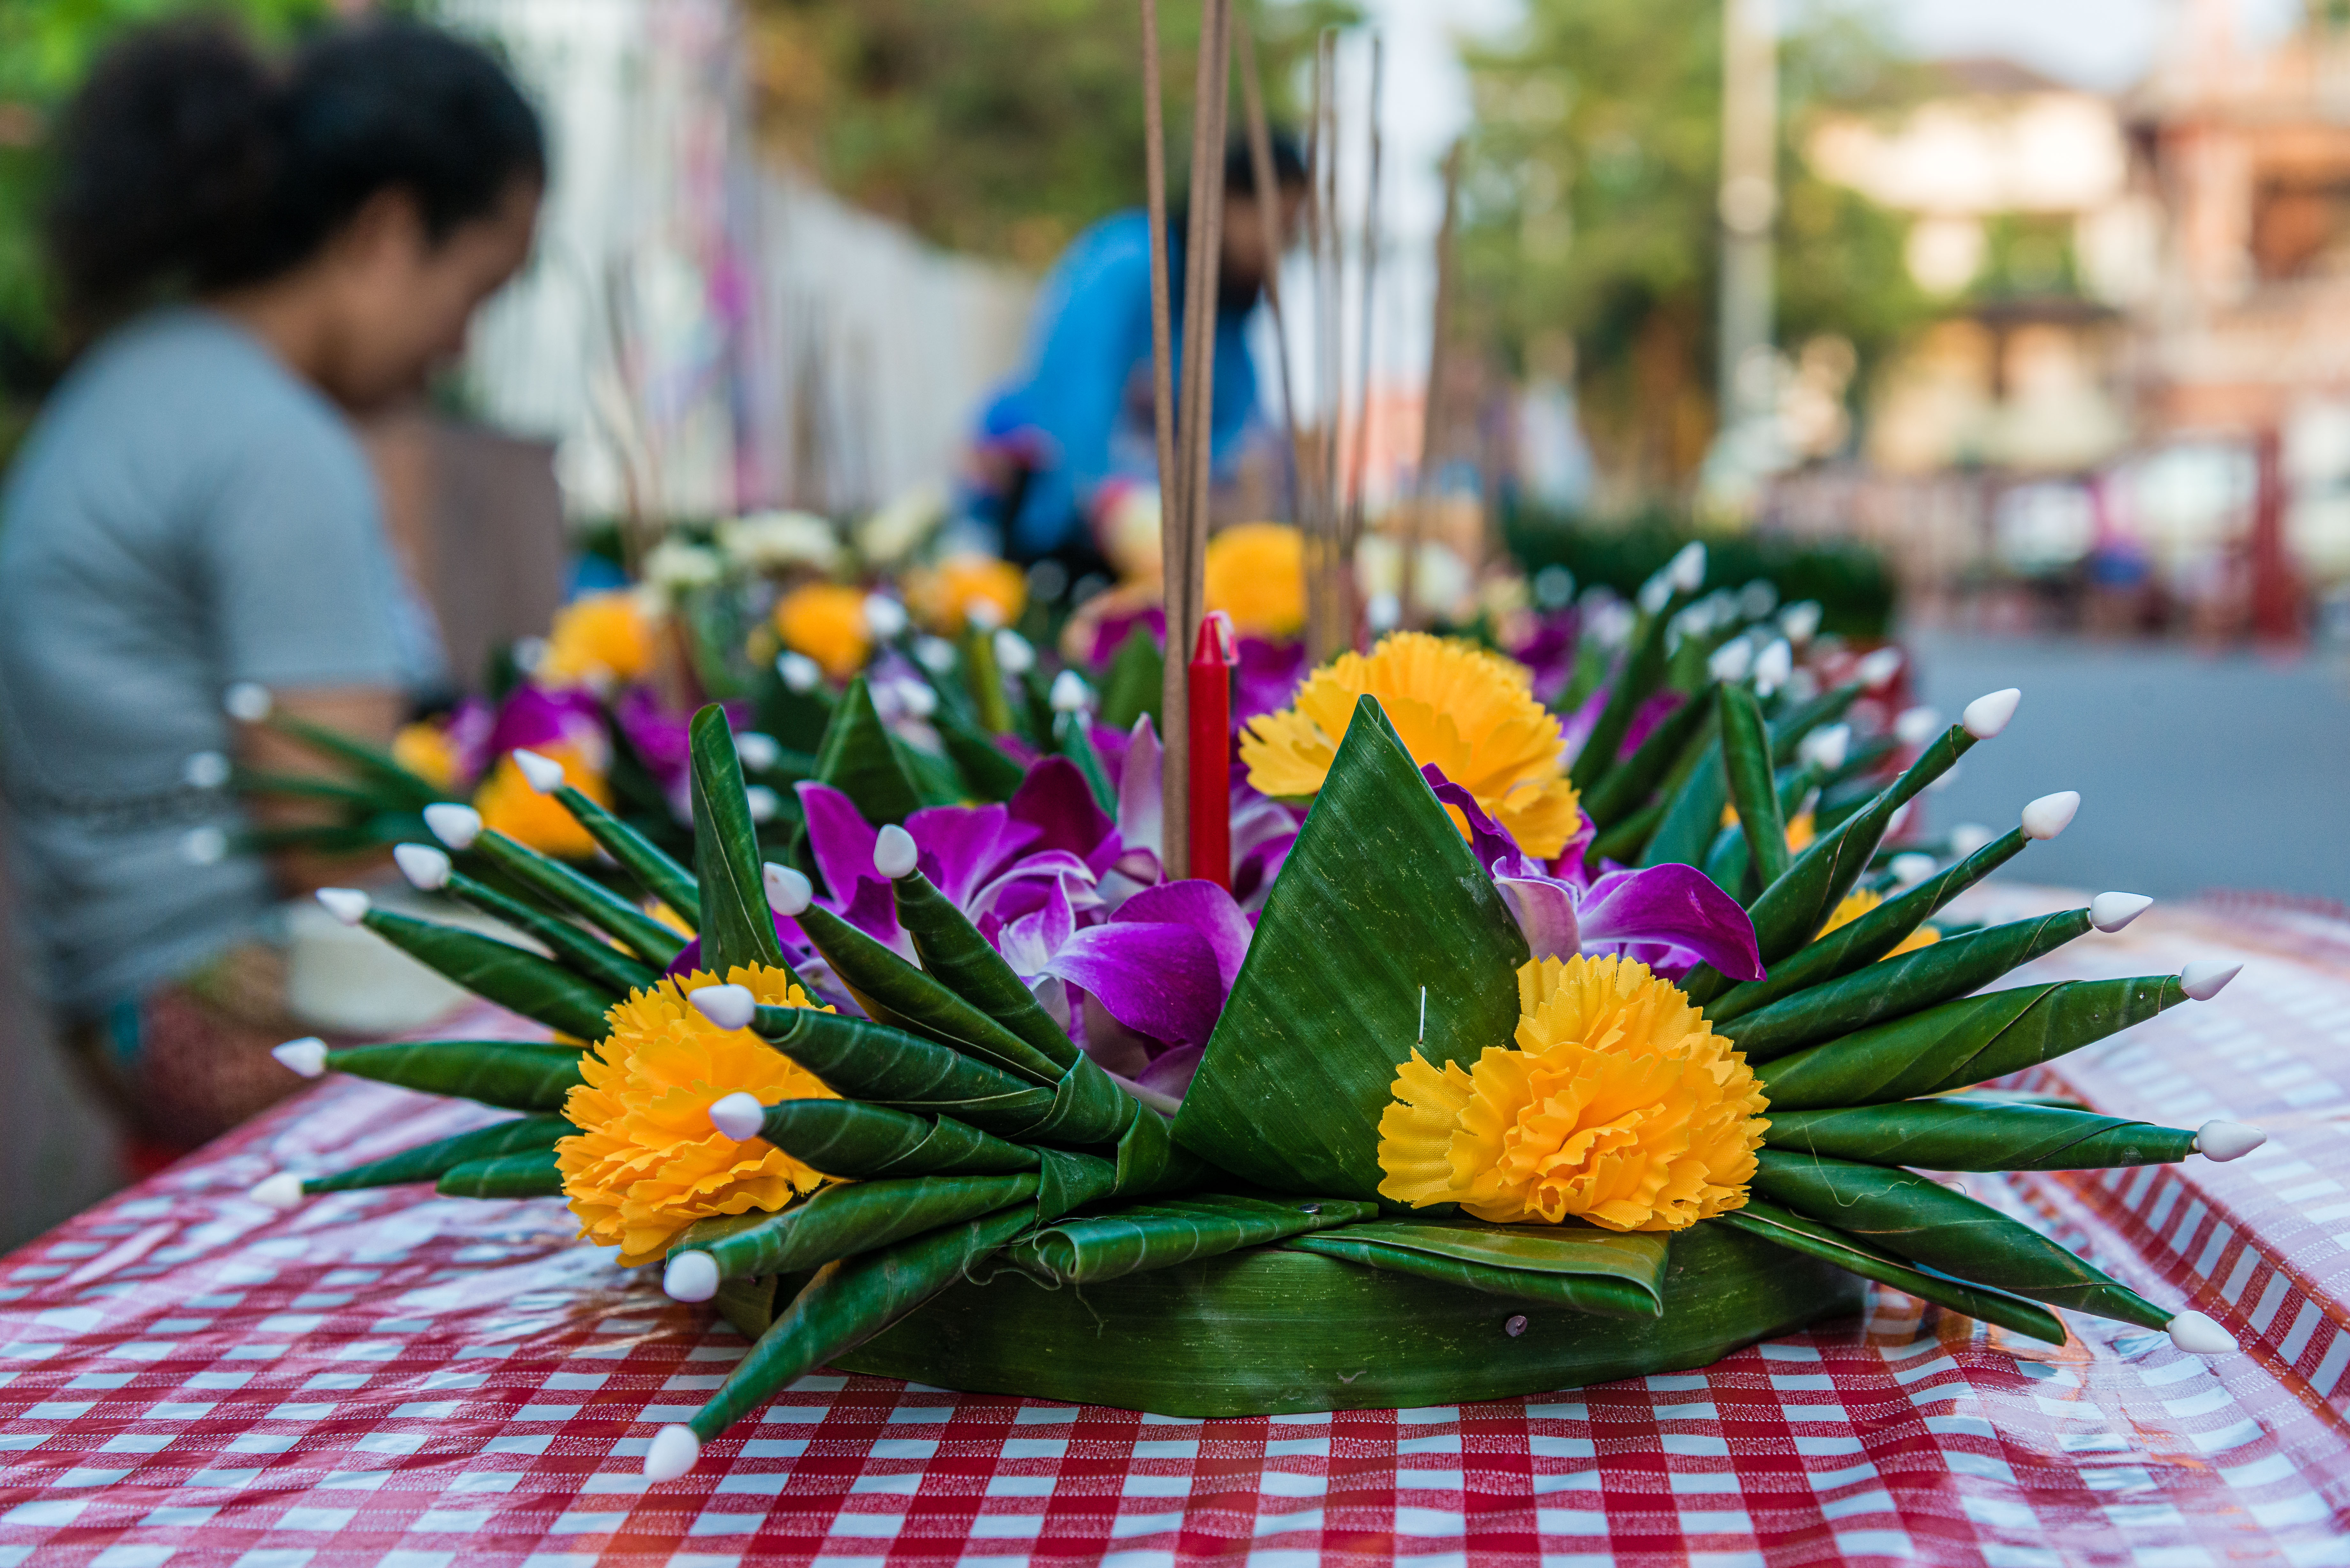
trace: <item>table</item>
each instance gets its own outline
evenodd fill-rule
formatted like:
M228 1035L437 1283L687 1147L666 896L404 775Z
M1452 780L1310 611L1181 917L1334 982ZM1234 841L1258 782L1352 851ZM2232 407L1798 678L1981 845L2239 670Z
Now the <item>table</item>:
M2144 1563L2349 1563L2350 1150L2341 1137L2350 1030L2350 922L2294 908L2208 903L2154 910L2125 934L2085 939L2033 974L2150 972L2233 951L2249 968L2230 990L2042 1071L2037 1079L2111 1108L2188 1124L2222 1113L2269 1127L2272 1145L2241 1162L1969 1182L2161 1302L2190 1301L2249 1342L2251 1354L2206 1363L2137 1329L2074 1316L2070 1344L2045 1347L1880 1290L1865 1317L1747 1350L1706 1369L1528 1399L1420 1409L1205 1422L953 1393L875 1378L811 1376L710 1448L695 1473L649 1488L636 1471L656 1426L685 1416L745 1347L734 1332L574 1240L559 1203L442 1201L416 1188L328 1197L282 1217L242 1196L274 1168L329 1168L455 1129L479 1112L381 1086L336 1079L0 1262L0 1567L446 1568L452 1564L1042 1562L1442 1562ZM2068 901L2032 888L1981 890L1976 910L1999 918Z

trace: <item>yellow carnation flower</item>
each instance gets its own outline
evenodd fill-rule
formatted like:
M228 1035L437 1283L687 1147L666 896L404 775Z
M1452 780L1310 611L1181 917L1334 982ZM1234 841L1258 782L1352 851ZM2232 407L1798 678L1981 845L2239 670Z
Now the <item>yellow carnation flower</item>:
M717 977L701 971L634 992L607 1013L612 1033L582 1058L582 1085L570 1090L563 1113L581 1131L555 1146L566 1195L587 1240L620 1246L622 1265L637 1266L661 1257L678 1232L702 1218L778 1210L830 1179L760 1138L736 1142L711 1127L708 1106L729 1094L745 1090L767 1105L795 1098L838 1097L816 1078L747 1029L722 1030L689 1005L685 996ZM780 969L736 967L727 982L744 985L767 1005L807 1007L815 1004Z
M870 636L865 615L865 591L853 586L815 581L793 589L778 601L772 615L774 628L786 648L816 660L831 678L845 680L863 668L870 650Z
M1571 1216L1616 1231L1675 1231L1743 1205L1764 1131L1767 1101L1742 1058L1679 990L1635 961L1578 957L1532 961L1518 971L1522 1013L1513 1048L1488 1047L1471 1071L1449 1062L1440 1072L1415 1052L1399 1071L1380 1126L1381 1196L1417 1207L1452 1201L1490 1222L1558 1222Z
M1303 536L1298 528L1263 521L1238 525L1215 535L1208 542L1203 568L1206 608L1228 612L1237 630L1283 639L1302 630L1306 618Z
M985 604L993 615L990 626L1006 626L1016 620L1025 606L1026 577L1019 567L1007 561L975 552L953 555L931 566L907 572L903 586L908 608L921 624L946 635L960 635L973 607Z
M596 843L561 802L533 789L510 754L501 756L475 793L473 805L482 816L484 826L502 833L532 848L560 858L585 859L595 854ZM597 764L577 747L561 742L538 745L535 751L564 765L567 782L608 809L614 802Z
M1293 708L1253 719L1239 748L1253 787L1270 796L1296 797L1319 793L1360 695L1376 696L1416 764L1435 764L1513 836L1525 852L1544 858L1558 855L1579 824L1578 794L1565 774L1559 722L1532 694L1524 667L1470 644L1416 632L1388 636L1367 657L1349 651L1312 674L1299 690ZM1466 836L1466 824L1457 810L1448 809Z
M1823 935L1852 921L1877 908L1884 901L1881 893L1866 888L1856 888L1846 896L1833 910L1819 934ZM1940 933L1931 926L1922 924L1881 957L1887 959L1930 946L1939 940Z
M655 657L654 627L632 591L616 590L583 596L557 611L547 639L546 651L534 675L541 682L552 685L606 684L635 680L650 671Z
M459 762L456 748L443 726L434 722L415 722L401 726L394 735L391 746L392 759L408 771L441 789L452 789L458 782Z

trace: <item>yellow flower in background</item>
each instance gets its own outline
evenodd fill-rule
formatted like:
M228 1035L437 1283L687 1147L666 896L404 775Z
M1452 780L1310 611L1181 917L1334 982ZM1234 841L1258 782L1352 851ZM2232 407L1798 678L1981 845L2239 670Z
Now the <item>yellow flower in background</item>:
M773 611L773 628L786 648L814 659L832 678L845 680L863 668L870 650L870 635L866 619L864 590L852 586L816 581L800 586L783 596Z
M616 590L583 596L559 609L555 616L542 659L532 674L544 684L559 685L625 683L640 678L651 669L655 655L654 625L632 591Z
M746 1090L769 1106L788 1099L837 1096L816 1078L748 1030L721 1030L686 1002L687 992L717 981L714 975L701 971L634 992L608 1012L612 1033L581 1058L582 1085L570 1090L563 1113L581 1131L556 1145L565 1193L588 1240L620 1246L623 1267L658 1260L679 1231L702 1217L776 1210L829 1179L762 1139L733 1140L711 1126L708 1106L729 1094ZM763 1004L795 1007L815 1005L781 969L736 967L726 981L749 987Z
M536 850L564 859L586 859L595 853L597 845L570 812L551 795L542 795L532 788L509 753L499 757L472 801L485 828L496 830ZM555 742L533 748L539 753L563 764L567 782L599 805L608 807L614 803L598 764L575 745Z
M1791 856L1799 855L1813 843L1816 836L1813 814L1804 811L1786 823L1783 831L1788 852ZM1725 828L1740 826L1741 819L1735 805L1725 805L1720 824Z
M1204 561L1205 607L1229 614L1237 630L1275 639L1290 638L1301 631L1306 620L1303 534L1290 525L1266 522L1236 525L1209 539Z
M453 789L459 782L459 759L456 748L446 730L438 722L423 721L404 724L394 735L390 750L394 761L410 772L443 790Z
M1846 895L1833 910L1819 934L1823 935L1852 921L1877 908L1884 901L1881 893L1866 888L1857 888ZM1879 961L1930 946L1940 940L1940 932L1931 926L1921 924L1882 957Z
M991 626L1008 626L1017 619L1025 606L1026 578L1021 568L1007 561L975 552L951 556L931 566L914 568L904 575L903 585L907 606L920 624L945 635L961 634L974 606L985 604L993 618Z
M1471 1071L1449 1063L1440 1072L1415 1051L1399 1071L1380 1126L1381 1196L1418 1207L1452 1201L1489 1222L1557 1222L1572 1216L1616 1231L1673 1231L1743 1206L1764 1132L1767 1101L1743 1060L1678 989L1635 961L1578 957L1532 961L1517 971L1522 1011L1513 1048L1488 1047Z
M1558 854L1579 824L1578 795L1565 776L1559 722L1531 694L1529 673L1520 665L1468 643L1419 633L1398 633L1384 639L1368 657L1349 651L1308 677L1291 709L1253 719L1239 748L1253 786L1265 794L1293 798L1319 793L1360 695L1376 696L1416 764L1435 764L1513 836L1525 852L1546 858ZM1465 835L1467 825L1457 810L1447 808Z

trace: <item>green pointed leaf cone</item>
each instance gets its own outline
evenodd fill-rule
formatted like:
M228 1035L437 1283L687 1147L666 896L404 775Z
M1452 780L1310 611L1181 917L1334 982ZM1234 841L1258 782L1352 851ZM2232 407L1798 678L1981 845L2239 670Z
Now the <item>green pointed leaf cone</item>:
M409 811L420 811L422 807L449 798L447 793L398 763L389 751L349 737L329 727L296 716L281 708L273 708L264 723L272 730L322 754L345 763L365 781L371 794Z
M332 1175L304 1179L303 1191L307 1196L434 1180L459 1166L504 1155L552 1148L556 1141L579 1130L561 1116L524 1116L416 1147Z
M1860 970L1889 952L1937 910L2020 852L2028 841L2019 829L2012 831L1846 924L1822 934L1772 968L1763 981L1735 984L1706 1006L1716 1025L1809 988Z
M1009 802L1026 776L1021 766L996 745L987 732L964 715L942 704L931 722L969 795L987 804Z
M1103 684L1100 720L1107 726L1122 732L1130 731L1139 717L1150 716L1154 730L1161 728L1159 717L1163 683L1163 658L1147 623L1138 619L1114 657Z
M1973 992L2016 968L2062 946L2091 929L2086 909L2024 919L1939 940L1903 955L1881 959L1859 970L1713 1025L1715 1031L1734 1042L1752 1065Z
M1752 1193L1818 1223L1834 1227L1909 1261L1965 1281L2043 1303L2160 1330L2171 1316L2040 1233L1970 1197L1913 1172L1766 1148L1759 1152Z
M452 871L442 891L507 924L546 947L560 965L621 997L654 983L659 972L569 921L528 906L469 876Z
M1323 787L1268 898L1244 962L1175 1124L1175 1141L1218 1166L1274 1191L1324 1192L1363 1199L1377 1198L1378 1121L1391 1099L1396 1069L1417 1047L1429 1062L1472 1064L1485 1047L1508 1044L1519 1017L1514 972L1529 957L1517 926L1372 697L1360 699Z
M1729 789L1718 747L1710 747L1672 795L1661 819L1641 850L1640 864L1644 867L1676 863L1700 866L1720 828L1722 811L1729 803ZM1719 734L1717 724L1708 726L1707 734Z
M327 1053L328 1069L423 1092L461 1097L500 1107L529 1112L560 1111L570 1088L583 1082L578 1068L583 1054L577 1047L549 1044L498 1041L437 1041L358 1045Z
M964 805L967 794L959 766L946 756L891 737L903 773L914 784L922 807Z
M2182 1161L2195 1148L2194 1132L2126 1118L2034 1105L1984 1106L1937 1098L1825 1110L1771 1112L1767 1147L1866 1163L1954 1171L2070 1170Z
M1361 1268L1401 1274L1491 1296L1608 1317L1635 1318L1658 1316L1660 1311L1652 1296L1623 1280L1599 1275L1538 1271L1397 1246L1355 1234L1355 1227L1344 1231L1300 1236L1284 1243L1284 1250L1330 1257Z
M1607 772L1581 801L1585 811L1601 833L1634 815L1712 720L1719 687L1711 684L1702 687L1655 726L1630 755Z
M1072 762L1084 778L1097 805L1115 819L1118 805L1116 791L1110 786L1103 763L1091 740L1089 717L1082 711L1055 714L1053 732L1055 751Z
M1078 1209L1118 1194L1117 1168L1109 1161L1089 1155L1061 1149L1040 1148L1041 1163L1035 1218L1038 1224L1049 1223Z
M975 627L967 627L961 646L964 680L980 725L997 736L1013 732L1014 723L1001 670L995 657L992 635Z
M1617 1232L1584 1223L1501 1225L1463 1219L1450 1221L1410 1220L1373 1220L1330 1233L1332 1239L1523 1273L1586 1276L1610 1281L1643 1296L1638 1311L1651 1314L1661 1309L1671 1238L1661 1232Z
M928 973L820 905L812 905L797 917L800 927L869 1016L950 1045L991 1065L1045 1085L1057 1082L1066 1069Z
M512 1153L463 1163L442 1174L435 1187L440 1196L478 1199L523 1199L563 1196L563 1183L555 1150L551 1147Z
M695 872L702 900L698 922L701 940L700 967L723 978L738 967L786 968L764 893L758 839L730 726L723 708L713 703L699 711L691 724L691 791L695 836Z
M1058 1221L1025 1239L1005 1255L1007 1262L1050 1282L1085 1284L1163 1268L1375 1217L1377 1204L1340 1199L1269 1199L1220 1195L1199 1196L1128 1205L1107 1213Z
M858 1180L942 1174L1004 1174L1038 1168L1041 1158L1035 1150L1001 1140L951 1117L913 1114L851 1100L812 1098L786 1101L766 1108L762 1137L820 1172Z
M605 1013L621 997L532 952L486 935L372 908L360 921L368 929L464 989L496 1004L583 1040L600 1040L608 1032Z
M1850 681L1827 690L1769 723L1773 766L1783 767L1795 761L1802 740L1813 732L1840 720L1863 692L1861 682Z
M826 1265L781 1314L688 1425L704 1440L714 1437L801 1375L844 1354L918 1308L1033 1223L1033 1210L1021 1206Z
M1596 876L1607 860L1627 865L1638 860L1663 819L1671 802L1661 798L1629 814L1614 826L1596 835L1586 851L1584 863L1587 873Z
M1041 751L1051 751L1054 747L1054 715L1049 698L1049 688L1042 672L1034 667L1020 673L1018 683L1023 701L1018 720L1028 740Z
M837 698L821 684L806 693L794 691L772 663L761 671L754 688L754 705L758 729L773 737L785 748L806 753L815 753L837 708Z
M556 790L555 795L601 848L610 856L647 895L659 899L681 919L691 922L698 916L700 898L698 888L691 872L639 832L574 786L567 784Z
M687 940L573 867L526 846L500 831L488 830L476 836L471 851L509 880L556 911L578 916L626 945L641 960L658 969L665 968L683 948Z
M1721 698L1721 741L1724 772L1751 866L1754 867L1765 888L1785 872L1789 858L1768 733L1752 691L1742 685L1724 688ZM1734 889L1737 882L1721 884Z
M1569 771L1569 778L1579 792L1591 787L1617 763L1621 744L1641 703L1654 692L1663 679L1667 665L1666 637L1672 617L1689 602L1689 595L1677 593L1658 611L1641 613L1627 646L1626 658L1607 701Z
M2068 1336L2060 1319L2037 1303L1917 1270L1891 1255L1839 1231L1751 1197L1742 1208L1719 1217L1715 1222L1747 1231L1790 1250L1835 1263L1856 1274L1975 1318L2053 1344L2063 1345Z
M671 1258L686 1251L703 1251L717 1264L722 1279L811 1270L838 1258L869 1251L947 1225L962 1223L1035 1197L1040 1179L1035 1172L993 1176L939 1176L825 1186L795 1205L716 1236L691 1227L669 1249Z
M974 1061L950 1048L874 1022L806 1009L762 1007L754 1020L756 1032L843 1096L911 1112L949 1115L999 1137L1020 1139L1049 1115L1056 1093Z
M900 924L910 938L923 971L985 1016L993 1020L1061 1070L1074 1064L1079 1053L1066 1031L1053 1020L1000 953L919 869L892 882L893 903Z
M1964 1087L2043 1064L2146 1020L2186 999L2178 976L2035 984L1954 1001L1762 1064L1753 1069L1774 1113L1883 1103Z
M843 792L869 823L899 824L925 804L920 788L905 769L899 752L874 706L864 674L853 678L836 708L816 754L816 779Z

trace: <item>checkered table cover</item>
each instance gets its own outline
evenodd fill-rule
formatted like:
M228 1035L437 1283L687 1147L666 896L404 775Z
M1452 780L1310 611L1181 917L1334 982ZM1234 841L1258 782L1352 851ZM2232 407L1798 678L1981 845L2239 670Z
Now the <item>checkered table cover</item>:
M2215 1002L2182 1008L2043 1075L2104 1106L2187 1124L2228 1113L2273 1128L2272 1147L2241 1163L1968 1182L1977 1193L2033 1219L2158 1301L2190 1301L2247 1340L2251 1354L2206 1363L2157 1335L2075 1316L2073 1342L2052 1349L1881 1291L1866 1316L1744 1351L1701 1372L1463 1407L1206 1422L955 1393L875 1378L811 1376L713 1444L691 1476L649 1488L637 1469L657 1425L685 1417L745 1348L731 1330L579 1243L558 1203L442 1201L416 1188L324 1198L281 1217L242 1196L275 1168L327 1169L458 1129L481 1113L380 1086L338 1079L0 1262L0 1564L296 1568L638 1563L1419 1560L1451 1562L2134 1563L2350 1563L2350 1438L2344 1434L2345 1286L2350 1283L2350 1151L2338 1134L2350 1025L2350 926L2290 911L2202 905L2151 913L2121 937L2086 939L2063 956L2074 973L2161 971L2189 957L2243 954L2247 975ZM1981 903L2000 915L2060 902L2028 889L1994 889Z

